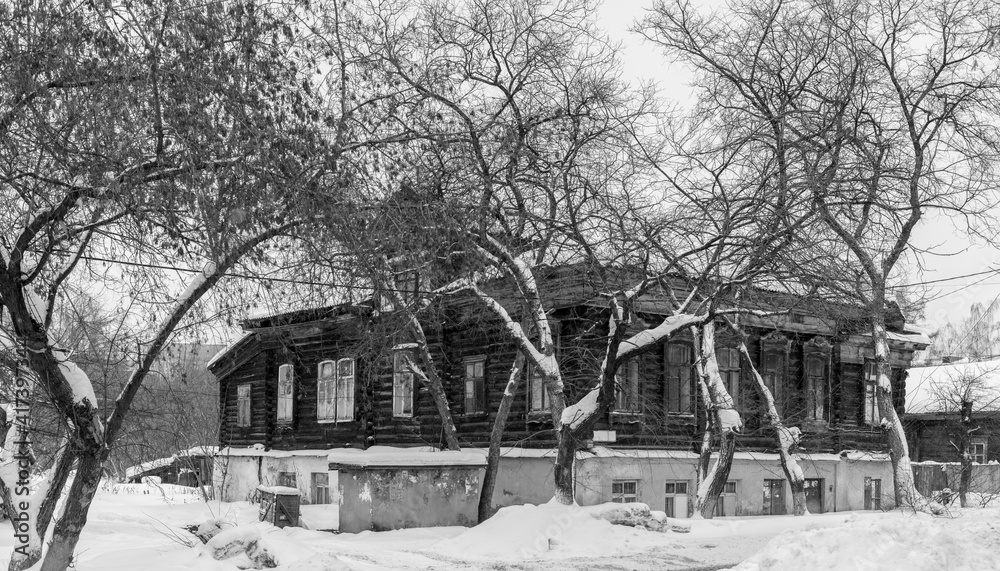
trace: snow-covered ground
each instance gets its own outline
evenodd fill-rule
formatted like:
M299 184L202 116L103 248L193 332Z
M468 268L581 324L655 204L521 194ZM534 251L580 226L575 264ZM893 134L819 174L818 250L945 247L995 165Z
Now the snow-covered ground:
M257 521L257 507L245 502L207 504L171 485L149 490L137 484L100 491L77 551L76 569L83 571L151 571L166 570L233 571L246 557L217 562L202 543L182 527L217 518L236 524L229 536L256 538L285 571L368 571L394 569L483 570L719 569L733 566L742 571L811 569L889 570L1000 569L1000 519L998 508L953 510L952 517L936 518L901 511L837 513L802 517L784 516L690 520L690 533L660 533L610 524L587 515L588 510L554 505L508 507L477 528L445 527L342 535L299 528L278 529ZM4 522L5 533L0 536L0 565L5 566L14 537ZM325 526L336 507L306 506L313 519Z

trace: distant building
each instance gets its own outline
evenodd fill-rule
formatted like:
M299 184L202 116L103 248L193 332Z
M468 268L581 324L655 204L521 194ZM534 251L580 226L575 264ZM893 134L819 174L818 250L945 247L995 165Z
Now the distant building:
M156 459L133 466L126 469L126 482L131 483L141 483L144 478L153 477L158 478L160 483L194 487L211 484L214 458L218 450L216 446L201 446L181 451L169 457Z
M961 460L963 438L968 440L967 446L974 462L984 464L993 460L1000 460L1000 389L1000 358L976 362L956 362L909 369L907 374L904 422L912 457L916 461L955 462ZM963 422L966 414L969 420Z

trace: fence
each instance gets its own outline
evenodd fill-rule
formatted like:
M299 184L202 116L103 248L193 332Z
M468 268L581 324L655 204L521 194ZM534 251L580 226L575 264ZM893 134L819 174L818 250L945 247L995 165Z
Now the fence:
M916 487L924 496L930 496L934 493L946 489L957 492L959 488L961 464L956 462L950 463L924 462L912 464ZM1000 494L1000 464L973 464L972 469L972 476L968 492L993 495Z

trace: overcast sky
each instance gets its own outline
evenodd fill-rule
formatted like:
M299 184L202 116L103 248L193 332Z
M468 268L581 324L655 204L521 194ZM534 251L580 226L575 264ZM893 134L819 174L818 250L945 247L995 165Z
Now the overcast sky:
M919 248L934 251L937 255L922 255L924 270L914 268L908 283L948 280L928 285L927 293L931 300L928 304L926 326L932 330L949 320L956 323L967 316L972 303L979 302L987 306L1000 296L1000 275L994 273L950 280L956 277L1000 268L1000 253L996 249L974 244L950 221L934 214L928 216L918 226L915 243ZM626 77L636 82L651 79L656 81L662 96L679 101L686 101L690 96L690 73L681 65L670 65L659 50L638 35L628 31L635 21L642 18L653 0L605 0L598 12L600 23L610 37L623 43L621 55ZM699 5L719 5L716 0L695 3Z

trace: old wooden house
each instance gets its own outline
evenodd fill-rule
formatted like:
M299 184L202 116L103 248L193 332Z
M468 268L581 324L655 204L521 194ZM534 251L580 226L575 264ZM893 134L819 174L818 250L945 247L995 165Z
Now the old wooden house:
M950 363L910 368L907 378L904 422L910 443L912 457L916 461L955 462L961 459L964 444L975 463L983 464L1000 459L1000 444L994 441L1000 434L1000 359L975 362Z
M429 393L403 365L402 355L415 349L399 317L371 302L296 311L244 320L244 335L208 365L219 380L222 448L215 477L225 499L242 499L260 484L298 487L306 502L329 503L336 495L338 474L327 461L333 451L379 446L430 450L442 446L442 424ZM799 453L805 472L811 512L888 507L891 503L892 477L874 401L874 374L870 341L856 307L809 304L787 295L759 291L757 307L785 308L781 316L744 318L744 325L753 333L750 350L786 419L805 433ZM644 502L675 517L688 517L695 484L695 461L705 415L694 374L694 345L686 332L619 366L619 398L578 455L575 469L578 501L586 505L609 501ZM516 350L498 322L473 298L459 296L427 309L421 319L442 378L461 442L466 451L485 448ZM720 511L725 515L782 514L791 510L791 498L774 450L773 436L761 420L761 406L733 337L720 334L717 351L724 378L746 422ZM556 336L557 353L571 403L594 381L605 320L598 287L583 269L574 266L551 268L538 279ZM529 366L509 417L494 506L546 502L552 497L553 432L545 393ZM903 395L904 373L914 353L929 342L897 318L890 332L894 393ZM651 326L669 312L663 300L651 294L635 305L634 329Z

